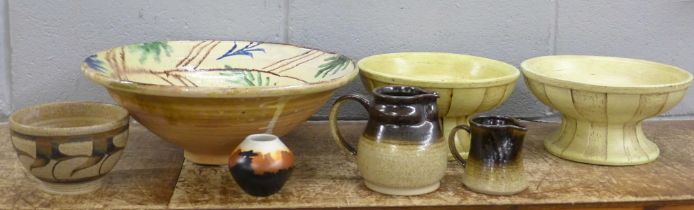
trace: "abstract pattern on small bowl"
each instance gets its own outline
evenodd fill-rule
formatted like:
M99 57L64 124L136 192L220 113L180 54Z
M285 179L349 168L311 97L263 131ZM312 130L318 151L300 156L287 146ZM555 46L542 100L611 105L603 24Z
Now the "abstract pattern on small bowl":
M41 181L42 189L48 192L66 194L76 194L89 192L97 189L101 186L100 178L112 170L124 152L128 136L128 116L127 111L117 106L97 103L54 103L27 108L19 110L10 117L11 129L11 140L20 161L29 173Z
M229 168L232 175L237 184L246 192L251 195L258 196L268 196L273 194L280 190L288 179L292 172L294 167L294 157L292 153L280 140L277 136L266 134L254 134L247 137L232 153L229 160Z
M229 152L247 136L254 133L270 133L280 136L284 135L314 114L332 95L336 89L350 82L358 73L352 60L342 55L293 45L257 42L204 40L200 41L164 41L127 45L99 52L85 59L82 65L82 72L90 79L106 87L110 95L131 113L136 120L163 139L183 148L186 159L199 164L223 165L227 163Z

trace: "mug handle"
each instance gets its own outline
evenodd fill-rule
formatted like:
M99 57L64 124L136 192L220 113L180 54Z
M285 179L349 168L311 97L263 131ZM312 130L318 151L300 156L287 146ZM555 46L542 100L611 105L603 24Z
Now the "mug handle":
M342 104L348 100L354 100L358 102L365 108L368 110L371 106L371 102L363 96L358 94L349 94L340 97L335 101L331 108L329 116L329 123L331 131L333 138L338 145L349 152L353 155L357 155L357 150L353 146L346 142L342 136L337 124L337 116L338 110Z
M466 167L466 160L461 156L456 147L455 143L456 133L462 129L471 134L471 131L469 126L460 124L454 127L451 131L449 135L448 144L449 144L449 148L454 158L459 161L462 165L464 167Z

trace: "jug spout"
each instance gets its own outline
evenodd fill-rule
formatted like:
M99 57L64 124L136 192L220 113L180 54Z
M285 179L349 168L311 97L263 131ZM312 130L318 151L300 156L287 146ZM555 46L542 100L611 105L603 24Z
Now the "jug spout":
M369 111L370 117L364 134L373 134L374 138L378 140L383 139L396 139L404 141L409 141L424 144L434 141L439 141L442 135L440 132L441 129L438 120L438 110L436 106L436 100L439 98L437 93L410 86L386 86L373 90L374 100L373 106Z
M527 131L527 128L517 120L513 118L504 116L489 116L485 117L480 117L470 120L478 126L489 129L507 129L519 131L523 131L523 132Z
M374 119L384 124L395 125L403 125L412 126L417 125L431 121L437 121L438 111L436 105L436 101L438 97L437 93L410 86L386 86L381 88L374 90L374 108L373 113L370 113ZM438 124L436 126L438 130Z
M439 97L436 92L424 90L419 88L408 86L385 86L374 91L375 100L387 103L394 103L407 104L420 103L435 102Z

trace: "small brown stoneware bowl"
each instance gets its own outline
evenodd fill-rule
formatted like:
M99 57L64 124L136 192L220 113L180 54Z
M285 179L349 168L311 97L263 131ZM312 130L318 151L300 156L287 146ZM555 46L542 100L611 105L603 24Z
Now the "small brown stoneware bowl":
M128 135L129 117L127 110L115 105L91 102L65 102L45 104L21 109L13 113L10 117L11 141L17 153L19 160L28 172L40 181L40 189L51 193L66 194L80 194L94 191L101 187L101 178L114 167L122 155L127 142Z

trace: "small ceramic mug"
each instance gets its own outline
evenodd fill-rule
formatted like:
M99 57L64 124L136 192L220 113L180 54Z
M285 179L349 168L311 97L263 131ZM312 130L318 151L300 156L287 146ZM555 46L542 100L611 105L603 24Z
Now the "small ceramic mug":
M488 116L484 117L477 117L470 120L470 126L464 125L459 125L453 128L449 137L449 147L452 153L457 160L462 163L465 168L463 179L464 185L473 191L486 194L499 195L507 195L519 193L527 188L527 183L524 173L522 157L521 152L525 134L527 129L516 120L510 117L496 116ZM455 146L455 134L462 129L471 134L471 142L470 149L467 161L460 155Z

